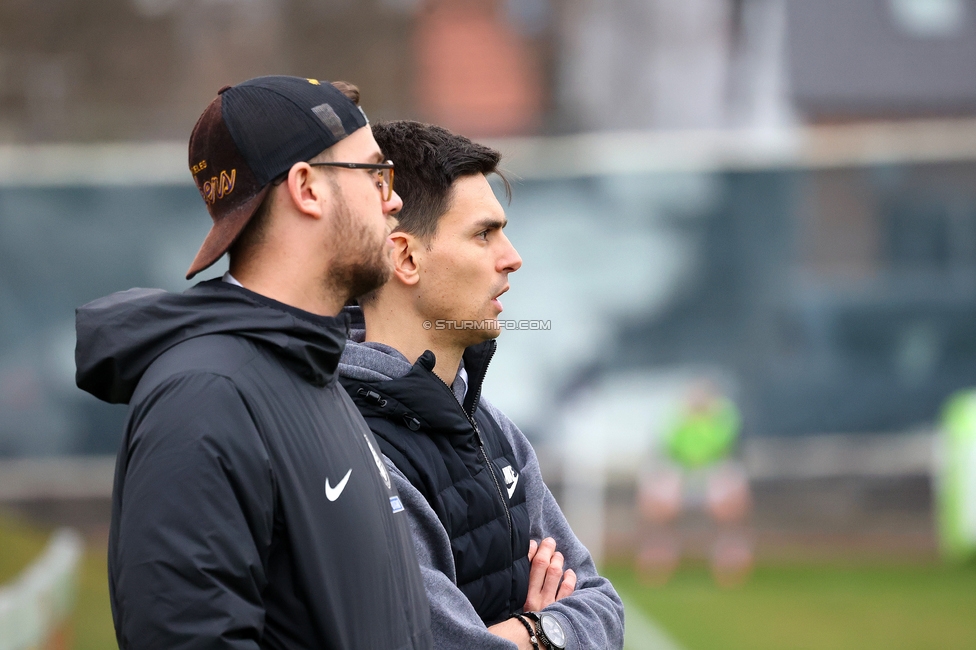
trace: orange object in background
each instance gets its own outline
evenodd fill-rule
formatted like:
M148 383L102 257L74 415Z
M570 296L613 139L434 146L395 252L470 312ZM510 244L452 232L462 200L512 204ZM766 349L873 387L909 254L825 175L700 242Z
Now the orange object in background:
M523 134L536 128L541 120L544 96L542 66L539 54L530 41L519 33L506 17L503 3L497 0L428 0L417 16L413 45L416 62L416 105L424 119L469 136L493 136Z
M74 645L72 642L73 636L70 624L65 622L61 627L53 631L41 647L44 650L68 650Z

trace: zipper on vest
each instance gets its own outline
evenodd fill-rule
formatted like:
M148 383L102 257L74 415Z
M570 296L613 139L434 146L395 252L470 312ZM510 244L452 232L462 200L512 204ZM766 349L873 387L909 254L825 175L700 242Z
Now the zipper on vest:
M482 390L484 377L485 377L487 368L493 358L497 347L493 345L490 349L484 364L482 375L482 381L478 383L477 391L471 401L472 407L475 408L480 400L480 395ZM472 409L469 419L473 417L474 413ZM464 409L462 403L462 411Z
M510 548L514 540L513 523L511 513L489 458L482 443L479 429L474 421L470 420L476 433L480 451L484 459L489 472L506 514L506 518L510 539ZM514 560L514 550L513 552L513 562Z
M453 402L457 404L474 431L479 449L503 507L506 517L510 539L510 549L514 542L514 526L510 509L502 491L501 487L485 449L480 430L472 414L468 413L461 403L459 403L451 388L435 374L436 381L445 388L451 395ZM476 405L480 397L480 385L472 405ZM495 353L493 349L485 363L486 367ZM512 550L512 558L514 563L515 557L514 550Z
M501 502L505 511L510 538L510 547L514 542L514 525L508 504L494 470L485 450L480 431L474 418L473 412L480 400L480 396L484 377L482 377L482 382L478 385L476 393L471 401L472 407L472 413L469 415L461 404L461 408L471 424L476 434L476 438L481 452L494 483ZM494 355L496 347L492 346L484 365L485 370L490 363ZM514 563L515 558L514 549L512 557Z

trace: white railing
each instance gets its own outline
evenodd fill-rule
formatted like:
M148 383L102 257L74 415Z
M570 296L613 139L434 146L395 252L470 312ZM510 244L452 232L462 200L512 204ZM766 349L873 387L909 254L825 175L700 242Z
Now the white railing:
M29 566L12 582L0 587L0 650L29 650L52 647L52 641L64 628L74 603L77 587L79 565L83 550L83 541L76 531L69 529L60 529L54 534L42 555Z
M503 168L522 179L552 179L637 173L702 172L777 169L818 169L935 162L968 162L976 160L976 118L954 118L902 121L881 121L849 124L801 126L771 130L746 129L585 133L568 135L479 139L503 152ZM0 187L192 185L186 157L186 142L157 142L0 144Z

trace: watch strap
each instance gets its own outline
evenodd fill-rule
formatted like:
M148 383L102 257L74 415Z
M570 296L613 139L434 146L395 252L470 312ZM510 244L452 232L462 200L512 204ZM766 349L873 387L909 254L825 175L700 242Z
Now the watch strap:
M517 614L512 616L520 621L526 629L529 635L530 642L534 650L540 650L538 638L535 629L535 627L525 615L521 614Z

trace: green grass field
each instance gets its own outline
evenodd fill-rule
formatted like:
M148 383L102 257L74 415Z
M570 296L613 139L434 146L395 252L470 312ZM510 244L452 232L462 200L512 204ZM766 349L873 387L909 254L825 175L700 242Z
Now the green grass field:
M117 650L117 646L111 616L108 594L105 548L89 548L86 552L81 567L75 611L72 620L72 633L75 650ZM47 542L49 532L28 525L17 519L0 516L0 585L16 577L20 571L42 552Z
M912 566L760 566L745 586L729 590L717 589L705 568L682 568L667 586L658 588L641 586L627 566L615 565L605 571L626 600L671 637L684 650L882 649L935 649L976 648L976 567ZM112 650L116 648L109 607L104 548L89 549L83 563L73 627L76 650ZM0 518L0 584L12 579L40 553L47 541L47 533L13 518Z
M771 566L758 568L748 583L736 589L723 590L715 587L706 568L681 569L666 587L643 587L628 568L614 566L605 572L626 600L660 627L684 650L728 649L732 650L833 649L935 649L976 648L976 571L973 567L917 566Z

